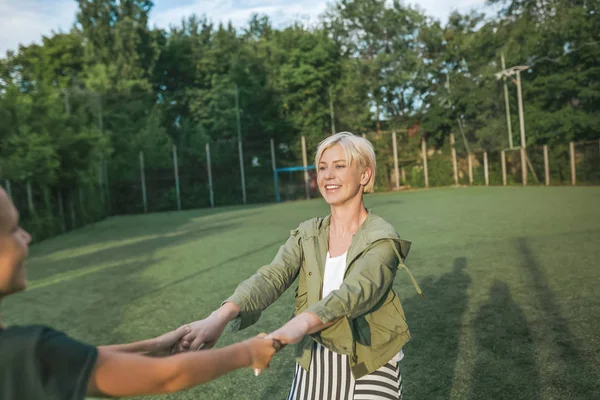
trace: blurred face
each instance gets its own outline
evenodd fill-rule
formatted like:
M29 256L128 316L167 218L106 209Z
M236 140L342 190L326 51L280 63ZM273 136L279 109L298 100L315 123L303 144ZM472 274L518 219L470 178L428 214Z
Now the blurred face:
M24 262L28 254L28 248L31 238L29 234L19 226L19 215L12 202L4 190L0 189L0 296L4 296L10 294L26 289L26 275L24 266Z
M319 160L318 169L317 181L321 194L328 204L333 205L341 205L352 199L361 197L363 192L363 187L368 183L371 172L368 167L362 172L357 162L350 164L347 162L345 153L343 149L340 145L336 145L323 152L321 159Z

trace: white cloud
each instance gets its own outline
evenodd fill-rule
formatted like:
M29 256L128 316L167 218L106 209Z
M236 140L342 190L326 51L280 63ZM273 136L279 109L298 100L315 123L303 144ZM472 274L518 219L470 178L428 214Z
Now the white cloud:
M71 0L38 1L34 0L0 0L0 58L5 55L7 50L17 50L19 44L28 45L33 42L41 43L42 35L50 35L52 31L62 30L67 32L75 20L77 5L75 1Z
M268 15L275 26L285 25L295 20L316 21L319 14L325 11L327 3L323 0L297 0L292 3L285 0L247 0L242 2L231 0L211 1L197 0L190 4L184 5L157 12L151 16L151 22L160 27L167 27L171 25L180 25L181 20L193 14L200 16L205 15L216 24L220 22L226 23L230 20L234 26L245 26L253 13Z

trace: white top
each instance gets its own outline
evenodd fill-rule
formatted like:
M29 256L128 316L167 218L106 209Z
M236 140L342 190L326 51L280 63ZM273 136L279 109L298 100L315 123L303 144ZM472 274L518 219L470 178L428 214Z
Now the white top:
M347 252L337 257L331 257L329 252L327 252L326 262L323 280L322 297L323 299L330 293L335 290L338 290L343 282L346 265Z
M337 257L331 257L328 251L327 254L323 281L322 296L323 299L334 290L338 290L343 282L346 266L347 252ZM391 362L399 362L404 356L403 352L401 349L398 354L392 358Z

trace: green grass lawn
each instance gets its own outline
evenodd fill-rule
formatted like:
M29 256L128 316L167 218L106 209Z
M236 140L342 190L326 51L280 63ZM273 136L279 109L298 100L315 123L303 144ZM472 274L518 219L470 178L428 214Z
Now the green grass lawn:
M600 188L570 187L497 188L448 189L368 195L366 205L394 225L402 237L414 242L407 263L424 291L425 300L419 299L406 274L400 271L395 284L402 300L414 340L405 347L405 358L401 363L406 399L591 399L600 397ZM32 246L28 270L30 289L5 301L3 312L8 324L44 323L66 331L76 338L97 344L132 341L156 335L205 316L235 289L236 284L270 261L291 230L303 220L329 212L322 199L276 205L116 217ZM250 370L238 371L198 388L162 398L183 399L284 399L291 382L294 363L290 347L275 358L270 369L256 379ZM292 289L262 315L258 324L240 333L224 335L218 347L264 332L272 330L284 323L292 311Z

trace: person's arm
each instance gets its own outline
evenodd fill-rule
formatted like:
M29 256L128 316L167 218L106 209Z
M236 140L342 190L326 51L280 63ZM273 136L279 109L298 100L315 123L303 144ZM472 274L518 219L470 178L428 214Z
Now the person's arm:
M285 345L299 343L304 336L321 331L335 324L338 320L333 320L326 323L322 322L320 318L315 313L308 311L304 311L293 318L280 328L266 336L266 338L273 338L278 340Z
M224 301L220 308L216 310L207 318L188 324L191 328L191 332L182 339L178 351L195 350L202 348L211 348L217 341L227 325L231 322L231 330L235 331L243 329L255 323L259 318L263 310L279 298L297 277L301 264L301 251L299 229L292 231L290 236L284 245L280 247L279 251L271 263L261 268L252 276L238 285L233 295Z
M154 338L127 344L122 344L99 346L98 349L116 352L131 353L150 356L159 356L168 355L171 351L172 347L177 344L182 337L191 331L191 327L185 325L175 330Z
M259 369L266 368L275 352L274 340L264 339L264 335L219 349L175 355L167 358L151 358L133 354L111 351L104 348L99 348L97 361L90 377L88 385L87 395L95 397L119 397L171 393L190 388L217 378L224 374L243 367L251 367Z

